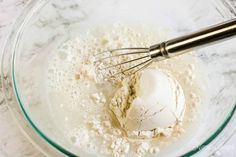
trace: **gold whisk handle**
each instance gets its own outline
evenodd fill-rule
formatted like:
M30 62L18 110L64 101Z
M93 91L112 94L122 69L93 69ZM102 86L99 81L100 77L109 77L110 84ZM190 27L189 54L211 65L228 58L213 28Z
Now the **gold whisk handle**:
M235 35L236 35L236 18L210 27L209 27L194 33L176 38L167 41L160 44L158 44L154 45L149 48L151 58L162 57L167 58L165 57L170 57L178 55L183 53L187 50L198 47L207 46L210 44L214 44L218 42L223 40L230 39Z

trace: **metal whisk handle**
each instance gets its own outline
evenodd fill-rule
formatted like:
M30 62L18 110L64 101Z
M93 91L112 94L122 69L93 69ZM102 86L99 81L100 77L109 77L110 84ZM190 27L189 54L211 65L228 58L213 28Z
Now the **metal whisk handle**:
M197 47L202 46L206 46L210 44L216 43L216 42L224 39L228 39L233 36L236 35L236 19L231 20L202 30L188 35L169 40L160 44L158 44L154 45L149 48L151 58L162 57L170 57L178 55L184 53L186 49L187 50Z

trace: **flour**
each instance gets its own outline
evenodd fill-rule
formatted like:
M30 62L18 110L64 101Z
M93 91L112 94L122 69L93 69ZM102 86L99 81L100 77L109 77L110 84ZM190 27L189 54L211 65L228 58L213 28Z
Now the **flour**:
M172 131L175 131L175 126L180 124L178 123L183 120L186 105L185 107L185 100L183 91L181 87L177 81L173 79L173 76L156 69L152 68L148 68L140 72L138 72L124 80L123 81L122 86L115 94L112 99L109 107L113 112L118 120L122 128L126 131L128 136L134 138L154 138L161 134L166 136L171 134Z
M192 124L196 117L195 112L198 108L201 102L201 92L197 78L197 63L194 56L188 54L178 57L173 58L157 63L154 62L150 67L156 69L160 69L171 74L171 77L176 78L182 88L185 95L186 109L184 118L171 128L160 128L152 130L140 131L125 131L108 106L113 100L113 104L119 105L120 110L119 112L120 116L125 116L123 110L126 110L126 103L133 100L135 98L125 97L133 90L129 85L129 81L125 82L123 76L110 80L105 77L109 71L104 73L97 72L97 68L94 63L96 54L104 50L125 47L135 47L139 46L146 47L159 42L163 39L158 39L158 33L150 32L144 28L137 29L133 29L127 26L116 25L109 28L116 31L109 31L108 28L101 28L92 31L86 36L82 36L64 43L54 55L50 59L48 70L48 95L54 95L54 97L50 97L50 103L52 111L52 115L57 121L61 121L60 126L61 130L72 144L79 148L91 154L91 156L102 156L125 157L133 156L142 157L148 155L155 156L163 149L164 145L168 145L175 141L185 133L185 124L190 120ZM112 99L114 95L122 85L126 83L120 91L124 97L117 97L117 99ZM122 61L132 59L128 57L116 60L111 60L116 64ZM106 66L110 61L100 64L100 66Z

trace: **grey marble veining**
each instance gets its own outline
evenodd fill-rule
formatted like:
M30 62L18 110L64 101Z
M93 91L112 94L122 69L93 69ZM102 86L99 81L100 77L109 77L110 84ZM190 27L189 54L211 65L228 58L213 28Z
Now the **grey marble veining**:
M17 127L10 114L9 110L5 104L3 97L2 91L0 91L0 157L44 157L27 139L21 132L19 128ZM0 52L2 52L3 46L9 32L11 28L12 24L16 18L22 11L22 10L29 0L0 0ZM219 152L217 152L212 156L226 157L232 157L236 156L236 136L235 136L229 140L227 144L222 147ZM69 8L76 10L81 6L75 5L66 5L66 2L65 5L52 5L52 8L61 10L65 10ZM236 0L222 0L230 9L234 10L236 6ZM53 22L46 18L41 20L41 23L38 23L39 26L45 26L49 23L51 23L50 27L53 29L55 28ZM83 20L86 13L80 12L80 19L74 19L75 22L79 20ZM64 18L64 25L67 26L68 24L66 18L57 13L58 18ZM234 75L235 75L236 71L228 71ZM73 19L73 16L69 17ZM72 1L74 0L69 0Z
M0 84L0 157L43 157L43 156L28 140L22 133L18 127L16 125L10 114L9 110L5 104L3 97L2 88ZM21 12L24 7L28 1L29 0L0 0L0 52L2 53L3 46L9 32L11 28L11 26L14 22L16 18Z

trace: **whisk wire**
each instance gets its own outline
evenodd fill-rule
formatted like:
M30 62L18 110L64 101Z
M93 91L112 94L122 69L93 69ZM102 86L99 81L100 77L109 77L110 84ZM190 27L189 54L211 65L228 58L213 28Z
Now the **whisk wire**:
M112 77L120 74L124 74L125 76L125 72L129 71L138 67L142 65L151 61L152 63L152 59L149 59L145 61L138 64L136 64L136 65L121 71L121 72L116 73L111 76Z
M149 51L149 48L139 47L129 47L131 48L125 47L127 48L123 48L111 49L104 51L101 52L94 55L96 56L106 53L110 52L110 53L119 51L130 50L144 50Z
M135 61L140 60L151 56L147 55L142 57L141 57L127 61L117 64L112 65L101 69L101 70L110 68L122 65Z
M149 53L149 48L121 48L119 49L114 49L106 51L104 51L95 55L96 56L101 55L107 53L112 54L112 53L117 51L121 51L123 53L117 54L116 54L100 58L94 62L99 62L104 60L113 58L122 56L131 55L138 54L142 54ZM125 50L134 50L136 51L126 52L122 51Z
M139 71L144 69L153 63L153 60L151 58L148 63L147 61L147 64L144 65L139 68L130 74L131 75L132 75L138 72Z
M135 47L130 47L132 48L127 48L113 49L97 54L97 56L102 54L103 58L99 58L94 62L95 64L98 63L98 66L96 67L101 73L104 70L106 70L110 73L103 73L106 75L108 74L110 78L111 77L114 77L120 74L128 75L130 74L126 72L130 71L132 75L133 74L142 69L146 67L152 63L152 59L150 56L150 50L149 48L139 47L133 48ZM128 60L118 63L114 63L112 59L118 57L126 56L127 55L137 55L136 58L132 57L133 59ZM129 63L134 62L136 61L141 61L141 64L140 62L132 64ZM120 67L116 69L115 68L115 67ZM100 65L100 64L103 66L102 68ZM136 70L134 69L139 68ZM148 58L150 59L145 59ZM117 71L120 70L119 72Z

